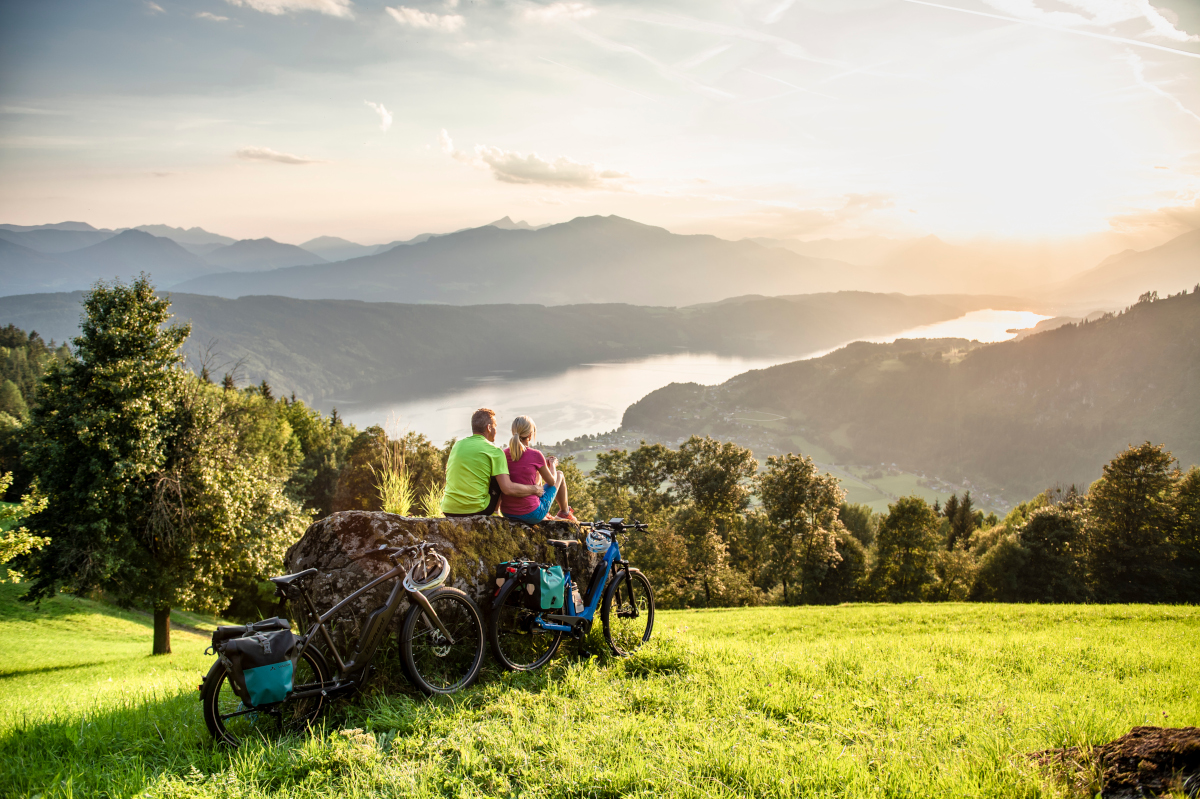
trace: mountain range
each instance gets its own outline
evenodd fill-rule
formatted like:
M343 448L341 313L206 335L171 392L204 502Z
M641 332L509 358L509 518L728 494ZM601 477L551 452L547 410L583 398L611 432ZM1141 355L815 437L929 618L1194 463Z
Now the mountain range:
M960 340L904 340L889 344L856 343L825 356L745 373L715 387L676 383L653 392L625 411L625 431L669 438L700 433L735 439L750 427L771 436L777 451L800 451L835 463L875 466L888 464L960 483L965 478L981 489L1012 491L1014 499L1027 497L1057 482L1085 487L1100 476L1101 467L1126 446L1147 441L1166 444L1185 466L1200 462L1200 418L1195 397L1200 396L1200 291L1136 304L1120 315L1109 314L1012 341L985 345ZM753 422L769 413L769 423Z
M268 294L307 299L327 298L459 304L504 303L572 304L587 302L678 306L719 300L736 293L783 294L818 292L837 287L854 268L842 263L800 256L783 249L762 247L749 241L733 242L706 235L683 236L614 216L581 218L539 229L505 229L487 226L435 237L375 255L327 265L295 267L268 272L210 275L179 284L177 290L228 297Z
M582 363L692 351L749 357L800 356L861 338L893 334L917 326L955 318L969 311L1008 303L1005 298L965 296L911 296L846 292L780 298L742 297L702 306L671 308L615 304L446 306L252 296L235 300L174 292L170 294L175 320L190 322L194 330L185 347L194 365L206 350L217 354L216 375L240 361L241 375L254 383L265 378L278 390L327 407L336 400L429 395L461 386L464 379L496 371L524 374L552 372ZM37 331L43 338L63 341L78 333L82 292L0 297L0 323Z
M100 230L79 221L40 226L0 225L0 240L24 249L0 248L0 294L85 288L97 279L132 276L147 270L160 287L232 297L254 294L439 303L533 302L551 304L618 301L641 304L682 305L714 301L735 293L773 295L834 290L902 291L906 293L998 293L1003 286L1020 286L1020 295L1048 300L1061 312L1074 316L1097 307L1122 308L1147 290L1165 295L1200 282L1200 232L1194 230L1150 250L1121 252L1067 279L1051 282L1050 249L953 245L932 236L905 240L876 237L808 242L765 239L729 241L709 236L682 236L617 217L590 217L537 227L505 217L484 226L442 234L428 233L379 245L362 245L334 237L316 237L299 247L265 238L238 241L198 228L145 225L133 229L173 243L199 259L199 263L121 236L127 231ZM111 240L115 243L99 250L88 249Z

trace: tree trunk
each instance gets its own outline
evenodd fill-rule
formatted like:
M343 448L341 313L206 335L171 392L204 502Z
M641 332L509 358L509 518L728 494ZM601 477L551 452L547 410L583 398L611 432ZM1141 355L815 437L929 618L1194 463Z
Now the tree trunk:
M153 655L171 654L170 635L170 607L161 608L155 607L154 612L154 620Z

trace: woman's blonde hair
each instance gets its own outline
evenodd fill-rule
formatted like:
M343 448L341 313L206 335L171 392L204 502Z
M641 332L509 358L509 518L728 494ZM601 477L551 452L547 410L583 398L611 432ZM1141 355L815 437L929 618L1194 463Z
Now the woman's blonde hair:
M536 440L536 425L529 416L518 416L512 423L511 428L513 435L509 443L509 450L508 459L514 463L520 460L526 448Z

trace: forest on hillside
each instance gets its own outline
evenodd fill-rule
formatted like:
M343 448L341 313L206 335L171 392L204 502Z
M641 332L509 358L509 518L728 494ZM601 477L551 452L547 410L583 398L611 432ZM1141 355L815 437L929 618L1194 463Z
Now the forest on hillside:
M836 346L856 338L879 336L951 318L1002 302L1004 298L952 295L918 296L843 292L775 298L752 296L685 308L600 304L556 306L520 305L448 306L256 296L234 300L173 292L170 297L173 320L193 326L184 348L194 364L208 352L224 363L238 364L238 375L253 383L266 380L279 391L328 408L334 398L375 399L428 395L460 386L463 380L499 369L518 374L547 373L590 362L686 352L708 352L746 357L796 356ZM77 335L83 292L0 297L0 322L63 339Z
M855 343L826 356L748 372L715 387L676 383L652 393L626 410L622 428L670 438L691 435L700 427L714 436L732 438L752 427L747 411L768 412L785 418L765 427L781 451L789 451L797 434L821 446L841 464L894 463L908 471L1001 488L1025 498L1056 482L1085 486L1100 476L1101 466L1124 446L1144 441L1167 442L1184 463L1200 463L1200 420L1195 399L1200 395L1200 291L1160 299L1151 294L1125 311L1008 342L986 345L960 340L903 340L888 344Z
M31 600L60 591L101 594L123 605L154 609L156 625L164 628L171 607L249 618L272 610L267 576L280 570L284 553L311 521L334 511L357 509L439 516L448 449L415 432L392 435L377 426L360 431L276 391L266 382L241 386L233 373L185 369L181 349L191 330L170 323L169 304L143 279L131 284L100 285L86 296L83 329L66 352L12 327L3 330L5 364L34 363L22 379L32 387L0 411L0 481L8 494L0 556L12 579L26 579ZM632 516L650 523L651 532L630 539L627 555L650 576L662 607L940 600L1200 602L1200 467L1183 471L1165 446L1147 443L1118 449L1091 487L1043 490L1002 518L976 510L969 492L942 505L913 496L900 498L883 514L847 502L838 481L800 453L770 456L761 465L750 449L711 436L691 436L675 449L657 443L599 453L597 467L585 476L569 458L563 464L573 505L580 518Z

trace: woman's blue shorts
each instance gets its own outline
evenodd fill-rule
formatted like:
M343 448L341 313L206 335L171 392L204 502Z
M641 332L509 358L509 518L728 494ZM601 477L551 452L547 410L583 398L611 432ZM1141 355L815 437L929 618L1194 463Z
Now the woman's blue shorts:
M557 486L546 486L537 508L528 514L519 516L505 516L508 518L517 521L531 524L541 522L548 515L549 509L557 493Z

